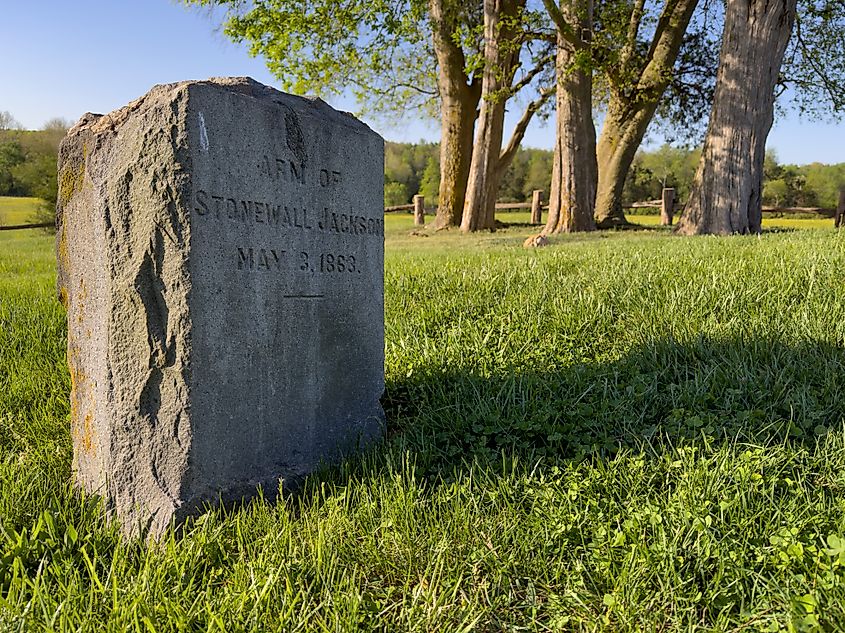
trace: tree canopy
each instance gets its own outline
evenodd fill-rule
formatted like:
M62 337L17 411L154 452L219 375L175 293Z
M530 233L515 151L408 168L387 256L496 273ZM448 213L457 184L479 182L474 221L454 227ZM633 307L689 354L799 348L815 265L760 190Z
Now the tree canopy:
M56 157L59 144L67 129L65 121L57 119L49 122L42 131L28 131L17 129L0 130L0 196L29 196L41 198L51 204L55 203L57 190Z
M336 95L348 90L352 92L362 109L373 114L386 115L422 107L430 113L436 111L435 59L429 34L427 8L425 0L351 0L341 3L330 0L259 0L245 4L240 0L184 0L187 5L223 9L223 32L234 41L248 44L251 55L262 57L283 90L301 94ZM478 18L471 9L465 9L461 17L468 25Z

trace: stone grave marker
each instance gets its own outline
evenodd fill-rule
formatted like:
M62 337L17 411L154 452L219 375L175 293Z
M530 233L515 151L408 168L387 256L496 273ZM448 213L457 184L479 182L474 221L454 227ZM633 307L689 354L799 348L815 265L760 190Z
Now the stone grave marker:
M296 482L323 463L334 462L379 436L384 417L379 399L383 391L383 140L360 121L317 100L287 95L245 77L158 85L140 99L106 116L86 114L70 131L60 149L57 219L58 292L68 314L68 362L72 381L71 414L75 479L84 490L101 495L128 533L157 534L208 504L251 496L259 485L272 497L282 481Z

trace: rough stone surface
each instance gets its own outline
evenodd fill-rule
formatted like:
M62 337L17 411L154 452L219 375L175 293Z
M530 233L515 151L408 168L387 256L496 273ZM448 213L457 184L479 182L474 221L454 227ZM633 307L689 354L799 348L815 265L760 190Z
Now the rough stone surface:
M383 390L383 139L350 115L338 112L319 100L289 96L244 77L157 85L147 95L110 115L86 115L70 131L60 150L57 249L60 298L67 309L74 471L81 488L103 496L128 533L159 534L170 524L212 503L251 495L259 485L272 497L282 481L295 482L324 462L332 462L378 436L383 419L379 398Z

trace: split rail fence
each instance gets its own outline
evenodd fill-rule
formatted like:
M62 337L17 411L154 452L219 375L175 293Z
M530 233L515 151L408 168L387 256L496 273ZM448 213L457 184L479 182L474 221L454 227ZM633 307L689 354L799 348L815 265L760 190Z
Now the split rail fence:
M763 207L762 212L766 214L793 215L802 214L834 219L834 227L845 226L845 188L840 190L837 208L809 207ZM662 199L635 203L625 206L626 209L660 209L661 225L672 226L675 214L683 210L683 205L675 205L675 188L665 188L662 193ZM524 202L497 203L495 207L497 211L531 209L530 225L542 225L542 213L550 207L542 201L543 190L535 190L532 194L532 199ZM411 204L389 206L384 209L384 213L413 212L415 225L424 226L426 214L433 215L437 208L425 206L424 197L420 195L415 195Z
M838 228L845 225L845 188L840 190L837 208L807 207L763 207L763 213L787 215L798 214L817 215L834 220L834 226ZM634 203L625 207L627 209L660 209L661 225L671 226L676 212L682 211L683 206L675 206L675 189L666 187L662 193L662 199L658 200ZM541 225L543 210L548 210L548 204L543 202L543 190L534 190L530 201L520 202L496 203L496 211L527 209L531 211L530 225ZM384 213L413 212L415 225L422 227L425 223L425 216L435 213L435 207L425 207L424 196L415 195L411 204L389 206L384 209ZM0 225L0 231L48 228L55 226L51 223Z
M49 223L28 224L16 225L0 225L0 231L21 230L26 229L49 228L56 227L54 222Z

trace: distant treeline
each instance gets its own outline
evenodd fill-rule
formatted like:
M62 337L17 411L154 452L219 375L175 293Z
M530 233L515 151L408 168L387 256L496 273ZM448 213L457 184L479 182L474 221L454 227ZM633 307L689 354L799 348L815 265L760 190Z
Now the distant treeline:
M66 131L66 123L57 119L39 131L0 129L0 196L29 196L41 198L51 204L55 203L57 192L56 169L58 146ZM764 204L774 206L803 207L836 207L839 187L845 186L845 163L830 165L815 163L800 166L780 164L774 152L768 152L765 163ZM388 206L410 203L415 193L425 196L427 205L437 205L439 182L439 148L437 143L388 143L385 149L385 177L384 204ZM664 146L656 150L638 152L626 182L623 199L626 204L658 199L664 186L675 187L678 201L686 201L698 163L700 150ZM497 200L504 202L527 201L534 189L541 189L548 198L551 181L552 152L548 150L521 148L503 178Z
M800 166L780 164L775 152L770 150L765 157L764 172L763 205L779 207L821 207L832 208L837 206L839 188L845 186L845 163L830 165L815 163ZM664 184L675 188L677 197L683 202L687 199L699 160L700 150L680 149L665 145L658 150L638 153L626 182L624 198L626 203L659 199Z
M41 198L51 204L55 203L57 192L57 156L59 144L66 132L66 124L62 120L47 124L42 131L28 131L16 129L0 129L0 196L29 196Z
M437 205L440 181L439 166L439 145L435 143L420 143L416 144L387 142L385 149L385 206L390 206L409 203L414 195L419 194L425 196L427 205ZM503 202L524 201L530 199L532 190L540 189L548 193L550 187L552 164L552 152L548 150L532 149L519 149L503 178L497 199Z
M835 207L838 200L838 189L845 185L845 163L830 165L815 163L800 166L779 164L775 151L769 151L766 156L765 166L764 205L784 207ZM676 197L682 204L687 199L698 164L701 149L685 149L665 145L656 150L638 152L625 184L623 200L626 204L659 199L664 186L676 188ZM389 143L385 147L385 206L408 204L417 193L425 196L427 206L436 204L439 185L439 146L435 143ZM526 201L530 199L532 190L541 189L548 198L551 180L552 151L525 148L520 150L503 178L497 199L502 202Z

